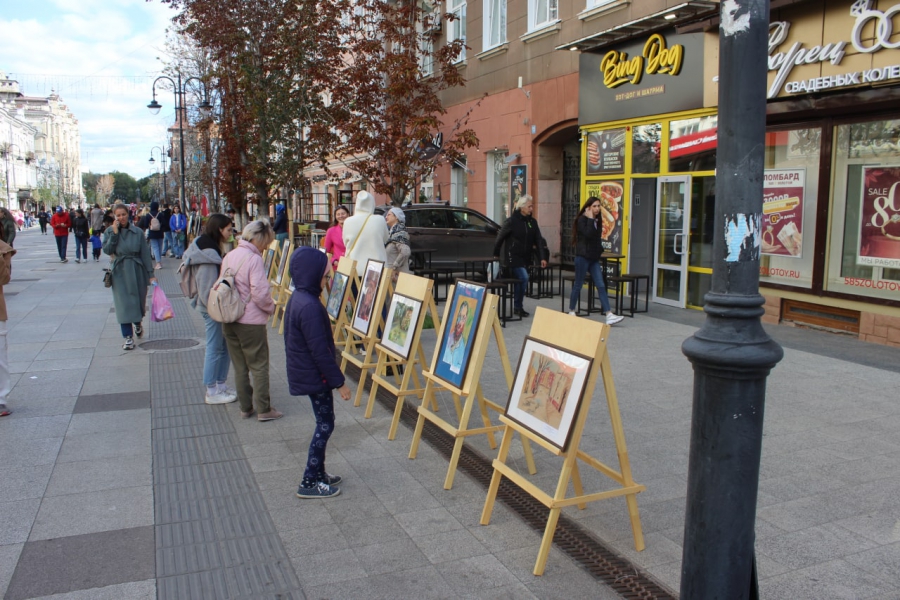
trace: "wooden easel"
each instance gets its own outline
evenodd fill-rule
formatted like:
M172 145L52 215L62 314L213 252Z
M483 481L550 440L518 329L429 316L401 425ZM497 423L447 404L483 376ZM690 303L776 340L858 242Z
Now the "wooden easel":
M392 294L394 288L391 281L393 270L385 266L382 271L367 334L363 334L353 328L352 320L344 325L346 335L344 349L342 353L341 371L344 372L348 361L361 369L354 402L355 407L360 406L364 386L368 371L376 367L374 347L378 339L378 330L384 326L382 310L386 298ZM355 353L358 346L362 346L364 353L363 358L358 358ZM361 298L362 290L360 286L359 294Z
M498 314L499 296L485 292L484 303L465 378L460 389L434 375L440 356L440 342L444 337L444 328L451 326L451 301L446 303L442 328L440 326L430 370L423 372L426 384L409 454L409 459L415 459L426 419L456 439L444 483L444 489L451 489L453 484L463 443L467 436L486 434L491 450L497 447L494 432L503 429L505 425L492 425L488 408L503 414L504 408L484 397L480 381L492 333L496 342L508 388L512 388L513 376ZM452 393L459 424L454 426L430 410L428 405L437 406L434 393L438 390L447 390ZM522 443L529 474L537 473L528 439L522 436ZM482 418L483 427L471 429L467 426L476 401ZM455 285L448 290L448 298L453 298ZM460 396L465 397L464 405L460 405Z
M290 273L290 257L293 252L293 243L286 240L283 252L287 253L287 259L284 261L283 270L277 274L273 291L273 298L275 302L275 310L272 316L272 328L275 328L279 323L279 316L281 321L279 333L283 333L283 323L285 308L293 290Z
M440 323L437 309L432 296L433 280L400 272L395 292L416 300L422 303L415 328L408 358L404 358L379 342L375 345L378 356L377 364L372 377L371 389L365 412L365 418L371 418L379 384L397 398L388 437L389 441L395 439L400 417L406 396L415 396L422 399L424 393L416 367L422 368L426 363L426 356L421 344L422 328L426 314L430 313L437 329ZM387 367L393 368L393 384L387 378L386 371ZM401 367L403 371L402 377L397 374ZM432 400L435 411L438 403ZM410 388L411 378L415 387Z
M549 515L533 572L536 576L543 574L562 507L576 505L583 510L589 502L625 495L636 551L644 550L644 542L636 495L646 490L645 486L635 483L632 476L607 347L607 340L610 330L608 325L586 320L575 321L571 316L539 307L535 313L530 337L583 355L595 357L585 384L584 395L578 412L572 424L571 436L566 450L562 451L524 427L504 415L499 418L506 425L497 458L493 462L494 473L489 488L480 523L488 526L501 479L504 475L551 510ZM539 488L505 463L514 431L530 439L556 456L563 456L564 460L555 493L551 496ZM585 453L579 447L590 406L598 375L602 377L619 463L618 471ZM617 483L622 487L602 492L585 494L578 468L577 458ZM566 492L571 479L576 496L566 498Z
M329 314L329 319L331 320L334 339L336 346L345 340L346 333L345 328L348 322L346 313L348 305L351 312L355 309L356 298L354 290L359 290L360 286L360 280L357 274L356 267L356 261L346 256L342 256L339 260L338 267L336 272L346 275L348 279L346 285L344 301L341 305L338 318L334 320ZM327 295L325 301L327 307Z
M271 284L274 282L280 261L281 246L275 239L268 247L263 261L269 260L266 276L267 280ZM271 258L268 257L271 253Z

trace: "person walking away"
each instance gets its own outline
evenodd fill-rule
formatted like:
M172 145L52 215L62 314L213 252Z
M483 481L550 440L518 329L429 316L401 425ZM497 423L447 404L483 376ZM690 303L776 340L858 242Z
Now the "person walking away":
M222 262L220 276L230 272L234 278L235 288L246 305L244 315L234 323L222 323L222 329L234 369L235 384L242 417L246 419L256 414L258 422L269 421L281 418L283 414L271 406L269 390L269 353L266 324L269 316L275 311L262 253L274 239L275 235L270 225L266 221L256 220L245 226L238 246L226 255Z
M275 221L273 225L273 229L275 233L275 237L278 242L279 246L283 246L284 241L289 237L289 220L288 222L286 207L280 203L275 206L276 214Z
M610 305L603 275L603 269L600 261L603 250L601 233L602 229L598 219L601 209L600 199L592 196L585 202L573 224L573 237L576 246L575 267L575 278L570 296L569 315L576 315L576 308L586 275L589 272L596 288L599 301L608 325L613 325L623 320L623 317L612 312Z
M405 226L405 214L399 207L393 207L385 213L385 221L389 229L389 239L385 246L387 259L386 266L393 269L393 282L396 283L399 272L410 273L409 262L411 249L410 244L410 238Z
M11 389L11 382L9 370L7 337L8 329L7 323L8 317L3 290L3 286L9 283L11 276L11 259L17 252L12 246L0 239L0 417L9 416L13 411L7 407L7 397ZM5 232L0 232L0 238L5 235Z
M100 235L100 229L91 234L90 240L92 249L92 254L95 262L99 262L100 257L102 250L102 241Z
M174 241L170 225L170 220L172 215L172 211L167 203L164 203L158 219L160 224L160 229L163 233L163 242L162 255L166 257L171 250L173 256L175 255L174 248Z
M87 262L87 243L90 236L90 224L83 210L79 208L76 211L76 217L73 226L73 234L75 239L76 251L76 263Z
M67 249L69 231L71 227L71 222L68 213L66 213L60 205L51 219L51 225L55 238L61 263L67 263L66 253Z
M333 224L326 232L324 240L324 246L326 251L331 257L332 268L336 270L339 260L347 252L342 239L343 231L343 223L350 215L349 209L342 205L338 205L334 212L334 220Z
M334 429L333 390L337 390L343 400L349 400L351 392L335 359L335 350L330 321L320 298L329 266L327 256L316 249L309 247L299 247L290 258L290 271L295 288L285 310L285 331L284 338L289 391L292 396L309 395L316 423L315 431L310 443L306 468L296 494L300 498L325 498L339 495L341 489L334 487L342 481L342 477L328 474L325 469L325 457L327 442Z
M501 248L505 245L504 261L513 277L518 280L514 290L514 313L522 317L531 316L524 309L523 301L528 281L528 267L532 265L535 258L540 261L541 268L546 268L549 257L549 251L536 221L532 216L533 210L533 198L526 193L516 202L513 214L506 220L497 236L493 253L495 257L501 257Z
M14 240L17 234L17 226L14 218L11 212L6 207L0 207L0 225L2 225L2 236L4 241L10 246L14 246Z
M102 227L102 223L104 212L100 207L98 203L95 203L89 214L90 225L92 233L96 232L99 233Z
M116 316L124 339L123 350L134 350L133 336L143 337L142 320L146 313L147 292L149 284L156 284L152 259L142 231L130 224L128 208L120 204L114 208L115 219L111 227L104 232L103 252L114 258L111 265L112 281L112 289Z
M169 220L170 233L173 240L173 252L176 259L182 259L184 252L186 239L187 219L184 214L182 214L179 206L175 205L172 209L172 215Z
M151 202L148 212L142 216L139 226L142 230L146 231L155 262L154 270L162 269L161 261L163 256L163 250L164 232L162 229L162 214L159 209L159 204L156 202Z
M232 235L232 221L226 216L218 212L209 216L203 233L195 239L184 253L183 268L190 269L198 292L190 298L191 306L199 312L204 320L206 335L206 344L203 377L205 388L205 403L210 404L223 404L237 401L237 391L225 385L231 363L221 324L210 317L207 311L207 301L210 290L219 277L225 243Z
M47 235L47 226L50 216L44 208L42 207L38 214L38 221L41 231L41 235Z
M371 193L360 191L356 198L356 211L354 215L346 219L343 224L343 240L348 256L356 261L357 272L360 277L364 276L367 261L371 259L385 262L387 258L385 246L389 240L389 234L385 219L374 216L375 200Z

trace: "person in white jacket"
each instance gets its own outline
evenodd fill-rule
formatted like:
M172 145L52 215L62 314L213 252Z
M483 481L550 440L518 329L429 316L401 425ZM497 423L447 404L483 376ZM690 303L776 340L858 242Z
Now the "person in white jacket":
M375 201L373 195L365 191L360 191L357 195L354 215L344 221L342 238L349 257L355 260L358 274L361 278L365 272L366 262L370 259L381 261L387 261L385 246L389 239L389 232L385 221L382 217L374 215Z

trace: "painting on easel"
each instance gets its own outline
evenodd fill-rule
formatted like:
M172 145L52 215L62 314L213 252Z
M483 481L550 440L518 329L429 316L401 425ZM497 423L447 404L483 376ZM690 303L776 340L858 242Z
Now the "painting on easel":
M451 318L444 326L434 375L458 388L462 388L471 352L471 347L476 335L484 300L486 288L480 284L460 280L456 285L450 302L451 310Z
M344 303L347 287L348 275L338 272L334 274L326 308L329 315L332 319L337 320L340 315L340 308Z
M265 271L267 275L270 273L272 264L274 259L275 251L274 249L270 247L266 251L265 255L264 264Z
M381 344L401 356L404 360L408 359L414 335L415 330L422 304L419 300L395 293L392 298L391 305L387 314L388 319L382 339Z
M579 355L526 336L505 414L510 418L561 450L566 450L573 423L576 417L592 362L591 358Z
M366 269L364 274L359 297L357 302L352 324L353 329L364 336L368 335L373 314L376 298L381 277L384 266L384 262L369 260L366 265Z
M275 285L281 285L286 266L289 256L289 242L286 242L279 263L275 281Z

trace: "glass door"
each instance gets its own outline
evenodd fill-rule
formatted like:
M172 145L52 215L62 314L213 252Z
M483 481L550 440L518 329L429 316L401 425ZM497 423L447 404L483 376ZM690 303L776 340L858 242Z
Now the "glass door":
M690 176L658 177L657 184L657 201L654 264L654 298L656 302L684 308L686 304L688 258L688 244L690 205Z

